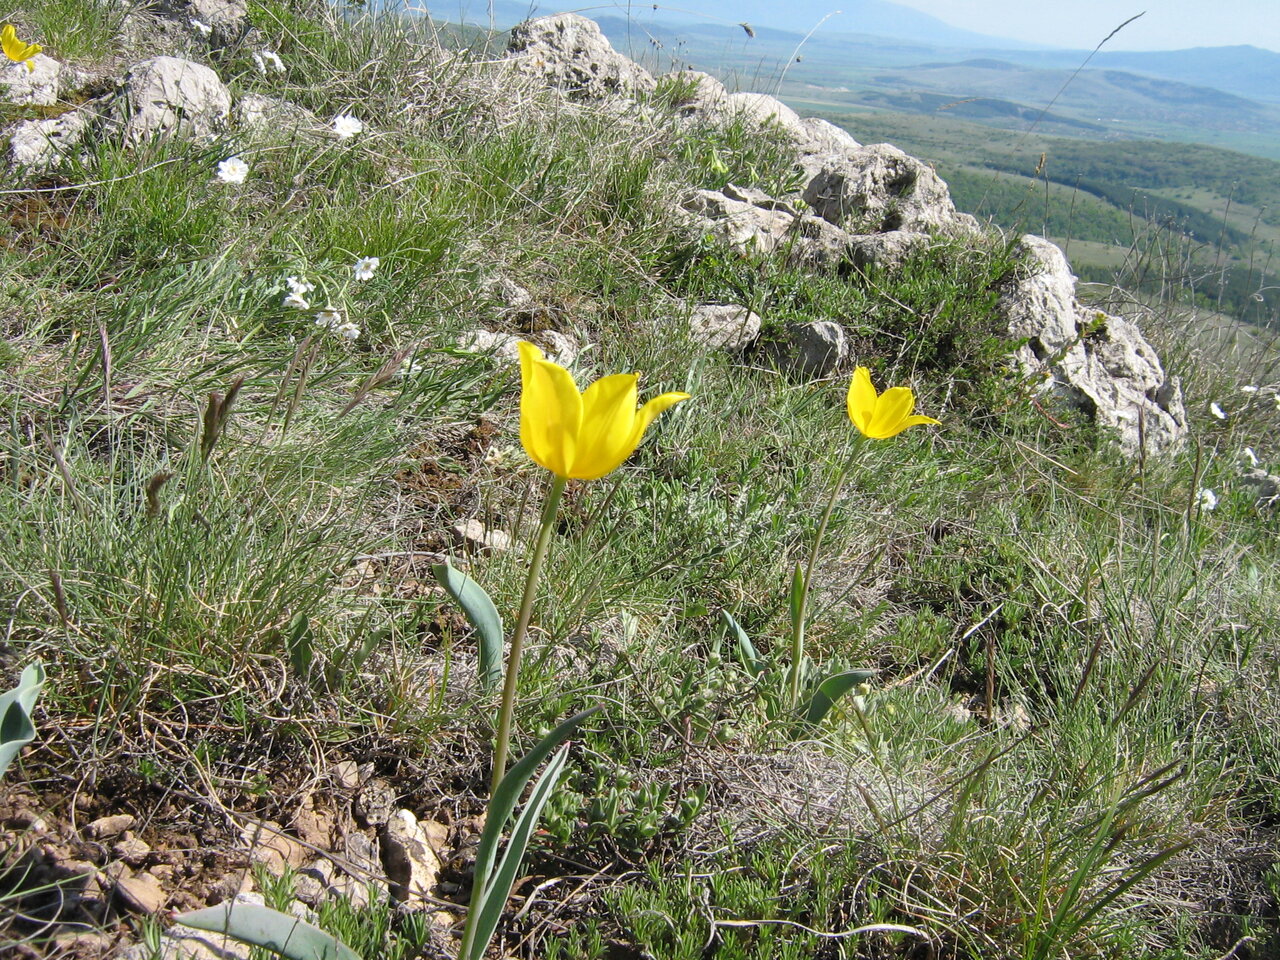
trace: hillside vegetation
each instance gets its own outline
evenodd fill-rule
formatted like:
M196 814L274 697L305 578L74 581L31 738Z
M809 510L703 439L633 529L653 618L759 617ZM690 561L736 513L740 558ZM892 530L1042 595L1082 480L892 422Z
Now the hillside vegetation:
M1241 344L1191 313L1134 312L1186 392L1190 440L1165 456L1124 456L1113 437L1017 371L999 294L1022 267L1005 235L935 239L893 270L803 267L780 253L729 247L693 228L678 204L696 188L755 187L795 201L795 151L773 126L682 122L687 81L667 79L641 101L573 102L416 22L308 0L249 0L249 35L221 43L144 5L32 0L13 22L51 57L111 75L163 52L211 65L238 104L227 127L210 138L92 139L47 171L15 170L0 190L0 689L38 659L50 678L35 711L36 739L0 783L0 941L12 957L163 957L172 915L255 889L276 909L298 909L366 960L456 957L489 796L497 694L484 684L478 635L431 573L447 554L490 594L511 635L553 475L529 459L521 439L521 370L489 332L554 347L581 387L617 372L640 372L640 402L668 391L691 395L652 423L634 455L606 477L569 481L550 538L516 696L515 757L580 709L601 707L577 732L488 954L552 960L836 960L1276 957L1280 884L1280 516L1242 471L1280 461L1280 363L1266 343ZM862 443L845 405L853 367L867 367L877 389L909 385L917 412L941 421ZM808 569L808 621L797 678L867 670L817 723L797 720L788 697L799 570ZM429 826L439 870L424 899L387 883L374 847L407 821ZM776 362L790 323L838 323L853 346L846 370L815 380ZM763 318L762 344L746 356L708 347L689 332L692 304L745 304ZM1050 179L1110 182L1126 156L1082 151ZM1151 150L1138 188L1184 190L1175 160ZM1100 237L1123 225L1100 199L1066 221ZM1240 174L1239 202L1267 206L1277 185ZM894 139L885 120L858 118L858 140ZM1004 155L974 138L966 169ZM956 160L903 138L901 146L944 164Z
M1181 296L1184 301L1220 309L1255 325L1270 326L1277 318L1275 244L1280 238L1280 163L1201 145L1145 141L1100 142L1030 134L1002 133L957 120L886 113L840 114L818 110L864 142L888 141L936 164L960 208L1009 230L1033 230L1068 246L1076 239L1109 245L1136 269L1115 275L1116 257L1074 256L1076 271L1088 279ZM1153 249L1174 251L1169 264L1155 275L1145 268Z

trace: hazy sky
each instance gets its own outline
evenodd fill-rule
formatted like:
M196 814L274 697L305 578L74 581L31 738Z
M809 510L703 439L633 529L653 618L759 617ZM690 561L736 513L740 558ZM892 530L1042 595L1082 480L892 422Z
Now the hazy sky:
M1280 0L1065 0L895 0L902 4L924 11L956 27L1048 45L1091 49L1127 18L1146 10L1146 14L1111 40L1104 50L1143 50L1248 44L1280 51Z

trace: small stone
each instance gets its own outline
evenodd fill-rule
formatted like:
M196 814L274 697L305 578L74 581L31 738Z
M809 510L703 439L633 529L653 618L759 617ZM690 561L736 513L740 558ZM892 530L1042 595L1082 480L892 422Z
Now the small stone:
M382 832L383 863L390 881L392 896L402 902L418 901L430 895L436 884L442 862L432 843L432 835L410 810L401 809L394 812Z
M168 896L159 880L150 874L140 874L132 877L123 877L116 882L115 889L116 897L129 909L137 913L152 914L162 909L167 900Z
M730 352L740 352L752 344L759 335L761 328L761 318L746 307L735 304L703 304L694 308L689 318L690 335L695 342L701 345Z
M99 840L119 835L133 828L136 823L136 818L129 814L118 814L99 818L86 825L84 832L87 837Z
M355 815L365 826L376 827L385 824L390 817L395 806L396 793L388 782L380 778L373 778L363 785L356 797L353 806Z
M113 856L130 864L135 865L151 853L151 846L142 840L131 836L127 836L112 846L111 851Z
M510 535L503 531L487 528L482 522L475 518L470 518L455 524L452 528L465 545L479 549L494 552L505 552L511 549L512 543Z
M335 783L342 788L352 790L358 787L361 781L359 766L354 760L345 760L337 763L332 767L331 775Z
M241 830L241 837L250 848L250 856L254 861L263 864L272 875L281 876L287 867L296 869L301 866L309 854L308 848L285 834L279 825L270 821L264 821L259 824L249 824Z

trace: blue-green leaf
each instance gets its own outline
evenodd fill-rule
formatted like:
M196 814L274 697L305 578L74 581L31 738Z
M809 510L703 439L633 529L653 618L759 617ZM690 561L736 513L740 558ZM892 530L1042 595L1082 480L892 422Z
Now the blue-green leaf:
M230 902L177 916L176 922L192 928L222 934L245 943L266 949L292 960L360 960L360 956L339 940L316 927L293 916L262 906L251 904Z
M34 662L24 669L16 686L0 695L0 778L4 774L23 748L35 738L36 732L31 716L35 702L46 679L44 668L40 662Z
M500 919L523 859L527 846L544 808L558 783L568 756L569 747L566 743L552 757L536 782L527 801L515 823L498 867L479 896L474 898L469 910L477 910L475 931L470 956L462 960L481 960Z
M461 960L479 960L483 955L501 914L529 837L562 769L566 755L563 751L548 767L538 782L521 816L517 820L501 864L495 869L501 834L529 780L550 753L565 742L585 720L601 710L597 705L566 719L516 763L505 775L491 797L474 868L474 888L463 937Z
M729 634L734 640L738 656L744 668L753 676L758 676L764 671L765 667L748 635L732 615L726 610L721 609L721 619Z
M819 684L803 713L806 722L815 725L821 722L837 700L851 689L875 676L875 670L860 669L842 672L830 676Z
M482 689L488 694L497 689L502 679L502 655L504 640L504 631L501 618L490 597L476 581L457 569L446 559L445 563L433 565L432 570L437 580L458 604L478 635L479 659L479 678Z

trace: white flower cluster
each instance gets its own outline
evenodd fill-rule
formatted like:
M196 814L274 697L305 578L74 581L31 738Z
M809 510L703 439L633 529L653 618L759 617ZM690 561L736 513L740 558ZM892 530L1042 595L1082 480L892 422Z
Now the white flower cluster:
M361 328L355 322L345 319L341 309L330 303L317 311L314 320L315 325L331 332L347 341L356 341L361 335ZM284 283L288 291L283 300L282 306L301 311L311 310L312 304L308 296L316 290L316 286L303 275L289 275L284 278ZM359 257L351 267L353 278L358 281L371 280L381 263L379 257Z

